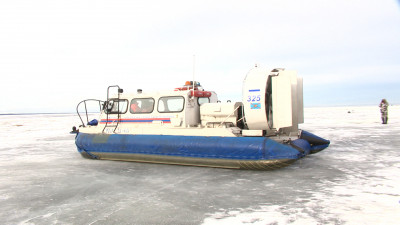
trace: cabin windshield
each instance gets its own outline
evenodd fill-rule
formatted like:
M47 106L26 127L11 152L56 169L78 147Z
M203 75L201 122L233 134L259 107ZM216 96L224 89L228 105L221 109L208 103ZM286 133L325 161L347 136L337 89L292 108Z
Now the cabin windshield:
M158 112L162 113L181 112L183 111L185 102L184 97L180 96L172 96L168 97L161 97L158 102Z
M109 101L105 102L104 107L104 111L108 114L123 114L127 112L128 100L124 99L110 99Z
M152 98L133 98L130 105L130 112L134 114L143 113L149 113L153 112L155 100Z

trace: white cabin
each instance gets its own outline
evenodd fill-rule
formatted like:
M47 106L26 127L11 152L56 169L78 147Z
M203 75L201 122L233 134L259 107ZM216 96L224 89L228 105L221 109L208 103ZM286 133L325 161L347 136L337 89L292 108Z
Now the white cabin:
M296 71L287 71L283 69L265 70L254 68L248 73L243 84L243 102L232 102L222 103L218 101L217 94L213 91L204 91L198 82L186 82L185 86L170 91L156 92L144 92L140 89L134 94L125 94L118 86L118 93L108 98L104 103L97 125L91 125L80 127L81 131L88 133L102 133L170 135L201 136L260 136L287 135L298 134L298 124L303 122L303 110L302 79L298 77Z

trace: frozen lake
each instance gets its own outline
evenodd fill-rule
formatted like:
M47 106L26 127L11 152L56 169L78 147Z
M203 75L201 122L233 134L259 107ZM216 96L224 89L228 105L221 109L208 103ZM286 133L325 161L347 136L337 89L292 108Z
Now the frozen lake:
M301 128L331 140L331 146L322 152L307 157L286 168L272 171L247 171L110 161L83 159L77 151L74 142L74 135L68 134L72 126L80 124L76 114L0 115L1 132L0 161L0 224L230 224L399 224L400 218L400 106L389 106L389 124L381 124L378 106L356 107L305 108L305 121Z

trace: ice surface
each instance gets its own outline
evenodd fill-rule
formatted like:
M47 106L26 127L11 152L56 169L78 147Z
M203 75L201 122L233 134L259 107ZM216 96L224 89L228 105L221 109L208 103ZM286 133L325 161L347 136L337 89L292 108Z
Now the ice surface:
M73 125L78 125L79 121L76 115L0 115L0 142L0 224L399 224L400 217L400 106L389 107L389 125L381 124L378 106L372 107L305 108L305 121L301 128L331 140L331 146L322 152L307 157L286 168L273 171L247 171L123 162L85 159L80 156L74 144L74 136L68 133Z

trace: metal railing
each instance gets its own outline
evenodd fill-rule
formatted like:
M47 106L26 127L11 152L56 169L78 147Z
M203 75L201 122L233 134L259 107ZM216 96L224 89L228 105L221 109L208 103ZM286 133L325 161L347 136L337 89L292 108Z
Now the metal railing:
M83 127L85 127L89 122L89 118L87 106L87 102L89 102L93 101L98 102L99 106L99 112L101 112L104 101L96 99L87 99L85 100L84 100L79 103L78 104L76 108L77 113L81 121ZM85 124L82 118L81 113L81 111L80 113L79 108L81 104L83 104L85 109L84 111L86 118L86 122Z

